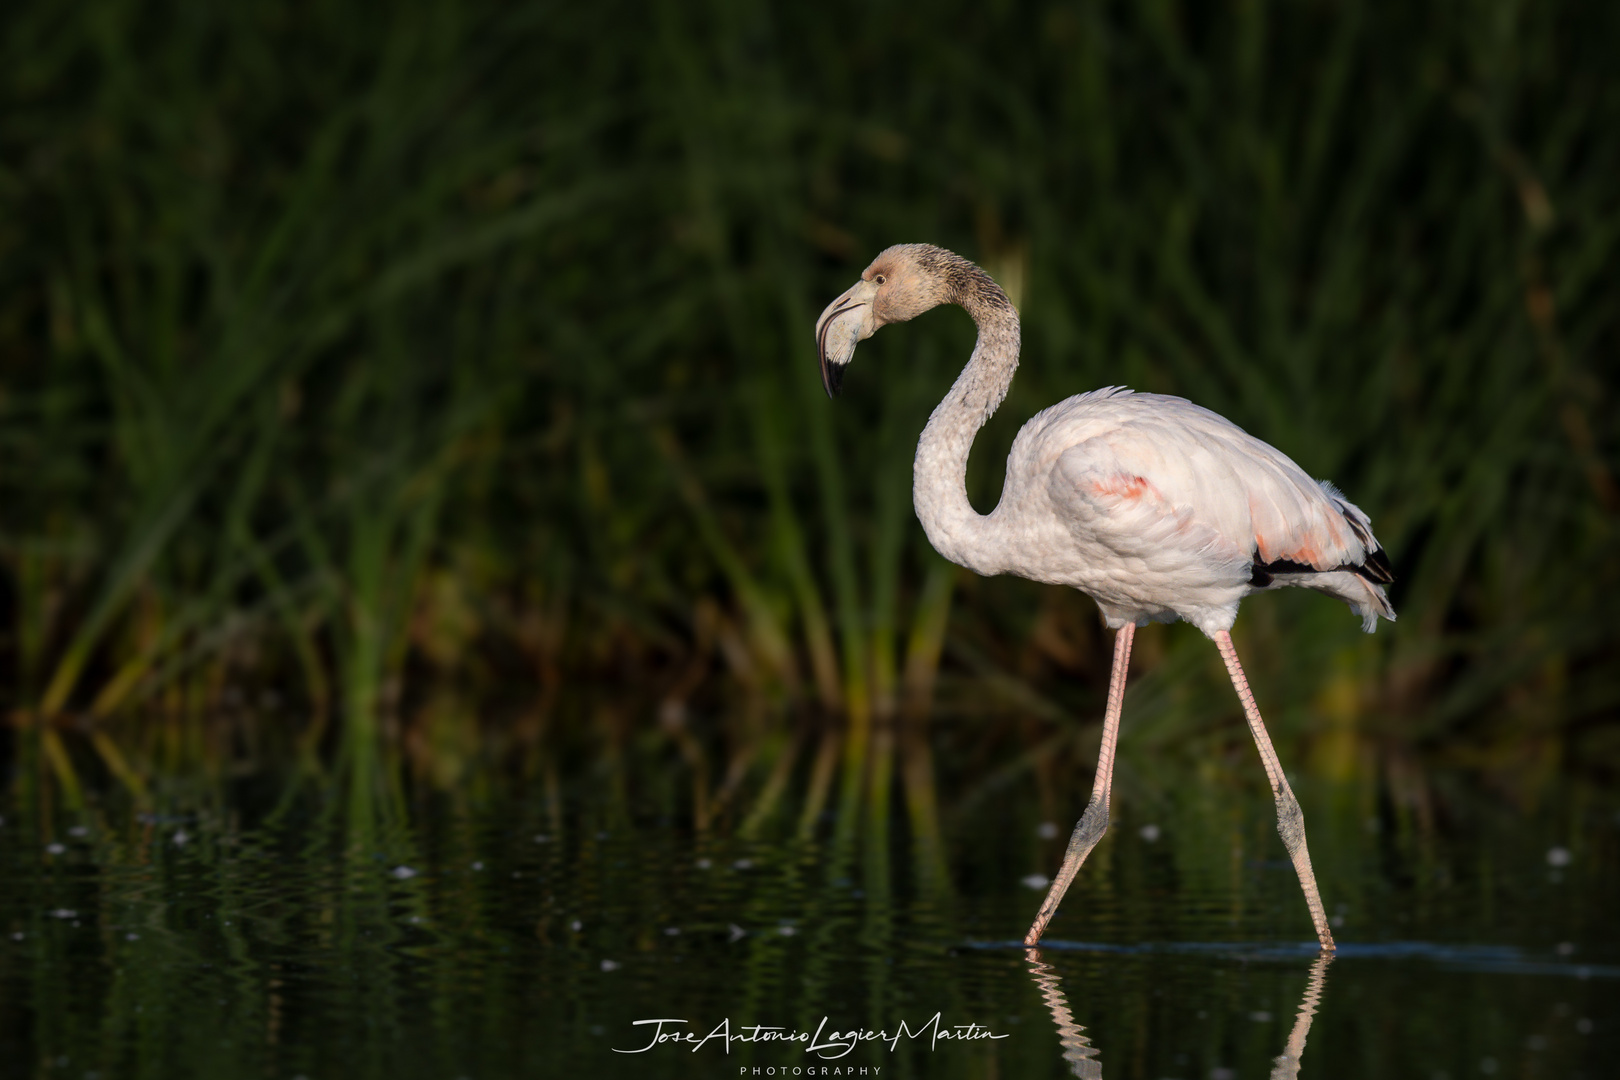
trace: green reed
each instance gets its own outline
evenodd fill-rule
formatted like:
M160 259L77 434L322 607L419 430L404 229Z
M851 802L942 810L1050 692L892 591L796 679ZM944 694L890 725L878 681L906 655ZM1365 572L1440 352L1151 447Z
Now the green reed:
M611 679L712 755L725 709L767 726L806 706L852 719L837 798L849 805L868 782L869 719L924 712L941 679L953 718L1019 708L1048 719L1023 737L1069 745L1099 702L1107 649L1084 600L1022 582L957 575L925 547L908 506L912 441L972 344L966 320L943 312L867 342L839 403L822 397L809 333L816 312L886 243L931 239L980 259L1018 298L1027 334L1022 372L969 469L974 501L989 509L1012 432L1040 406L1111 382L1196 398L1339 483L1372 515L1397 567L1400 622L1368 640L1334 604L1306 595L1251 600L1236 631L1284 740L1312 729L1312 767L1340 774L1370 740L1444 744L1491 764L1532 745L1556 759L1613 761L1617 485L1610 364L1617 335L1616 97L1607 74L1608 9L1501 3L1374 12L1352 4L962 6L922 25L898 9L860 7L859 16L721 1L699 8L418 5L387 20L341 5L316 17L264 3L154 17L126 0L99 0L72 21L32 4L11 20L0 131L0 343L5 663L19 720L91 720L96 761L138 790L144 779L106 732L130 711L209 712L272 688L313 717L305 746L323 741L330 711L349 737L374 740L435 687L480 695L542 691L519 736L532 741L569 718L563 690ZM1237 732L1211 649L1191 631L1144 634L1130 714L1145 745L1207 747ZM825 756L782 735L740 775L757 788L804 769L832 783ZM74 766L54 733L41 750L66 782Z

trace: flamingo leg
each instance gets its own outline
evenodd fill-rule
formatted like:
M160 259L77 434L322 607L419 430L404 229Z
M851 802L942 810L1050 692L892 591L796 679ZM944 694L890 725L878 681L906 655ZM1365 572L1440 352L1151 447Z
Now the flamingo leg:
M1033 923L1024 940L1026 946L1032 947L1038 944L1065 893L1086 858L1106 832L1109 819L1109 801L1114 760L1122 709L1122 703L1135 624L1128 622L1116 632L1114 657L1098 763L1091 797L1071 836L1063 862Z
M1277 810L1279 832L1297 872L1322 949L1331 952L1335 947L1308 853L1302 810L1288 783L1241 666L1229 633L1223 629L1213 635L1244 710L1273 791Z

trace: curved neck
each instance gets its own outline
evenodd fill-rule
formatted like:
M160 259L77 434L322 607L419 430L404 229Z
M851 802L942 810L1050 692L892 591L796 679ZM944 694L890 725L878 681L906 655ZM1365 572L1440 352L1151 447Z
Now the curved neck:
M931 543L946 559L982 574L1000 573L997 550L987 533L990 517L976 513L968 499L965 477L971 442L1005 397L1017 367L1020 343L1020 326L1017 313L998 288L994 294L963 296L960 301L978 325L978 340L969 361L947 395L935 409L920 438L914 464L914 507Z

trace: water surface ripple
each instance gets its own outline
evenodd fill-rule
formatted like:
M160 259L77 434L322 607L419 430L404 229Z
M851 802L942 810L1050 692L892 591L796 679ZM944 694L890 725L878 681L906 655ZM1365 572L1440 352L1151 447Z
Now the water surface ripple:
M688 1077L824 1075L1082 1077L1605 1077L1620 1048L1620 953L1611 913L1620 909L1616 819L1604 793L1576 790L1532 813L1497 813L1459 803L1448 827L1371 830L1356 806L1303 782L1322 887L1342 945L1330 960L1317 953L1293 874L1280 862L1265 792L1177 790L1175 799L1127 798L1038 951L1018 943L1060 849L1033 793L1011 789L967 815L927 809L926 800L851 800L800 828L792 814L756 829L696 828L678 806L587 782L549 795L523 783L491 781L480 799L427 794L366 802L314 783L171 797L156 811L107 792L78 808L13 797L0 823L0 1058L22 1075L84 1078L137 1077Z

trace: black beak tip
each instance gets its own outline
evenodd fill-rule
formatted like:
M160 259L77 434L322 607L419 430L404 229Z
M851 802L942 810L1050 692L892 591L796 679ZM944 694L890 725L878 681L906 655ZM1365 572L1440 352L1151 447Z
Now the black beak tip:
M843 365L833 364L824 359L822 363L822 370L824 387L829 398L834 399L840 395L844 372Z

